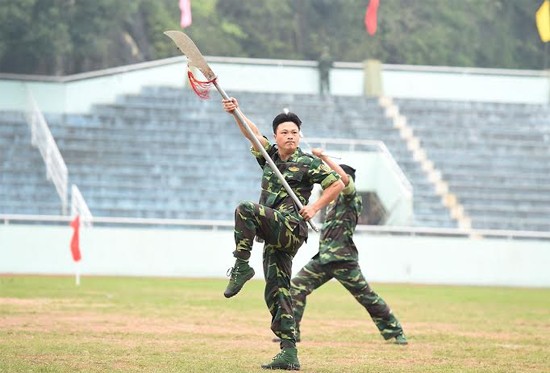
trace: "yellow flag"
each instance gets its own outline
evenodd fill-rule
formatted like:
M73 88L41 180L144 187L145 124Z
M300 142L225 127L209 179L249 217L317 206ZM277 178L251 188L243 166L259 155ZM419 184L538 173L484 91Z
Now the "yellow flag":
M540 37L543 42L550 42L550 0L545 0L537 11L536 14L536 22L538 30Z

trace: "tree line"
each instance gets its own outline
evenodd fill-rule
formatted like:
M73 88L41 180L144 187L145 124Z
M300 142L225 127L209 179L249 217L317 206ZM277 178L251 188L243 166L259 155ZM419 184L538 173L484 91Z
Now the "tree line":
M380 59L383 63L398 64L500 68L538 70L548 68L548 46L541 42L535 25L535 12L543 0L380 0L377 34L370 36L365 30L364 19L367 0L192 0L192 25L185 30L205 55L260 58L316 60L326 45L335 61L359 62L369 59ZM0 0L0 72L25 74L66 75L179 55L170 40L161 32L171 29L180 29L178 0Z

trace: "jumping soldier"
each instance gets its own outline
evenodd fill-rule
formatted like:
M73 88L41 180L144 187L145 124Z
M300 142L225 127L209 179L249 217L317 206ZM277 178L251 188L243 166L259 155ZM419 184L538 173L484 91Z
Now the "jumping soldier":
M299 370L300 366L297 354L295 334L295 323L290 292L290 284L292 261L299 248L307 240L308 230L306 222L314 217L318 211L335 199L344 187L339 175L322 162L319 158L303 153L299 146L301 121L297 115L291 112L278 114L273 120L272 126L276 145L272 144L260 132L256 125L243 115L250 131L235 117L242 133L252 144L252 151L263 171L260 199L259 203L247 201L239 204L235 212L235 229L234 233L236 248L233 254L236 259L234 266L231 270L229 283L224 293L225 298L233 297L240 291L245 283L255 275L254 269L248 263L253 245L254 237L259 237L265 242L263 252L263 269L266 282L264 296L266 304L272 316L271 329L279 339L281 351L268 363L261 366L265 369ZM278 168L304 207L299 210L275 173L269 166L257 146L258 141ZM307 205L314 183L320 184L324 191L321 197L311 205ZM224 110L232 114L238 107L237 99L231 98L222 100ZM252 138L251 131L256 139Z

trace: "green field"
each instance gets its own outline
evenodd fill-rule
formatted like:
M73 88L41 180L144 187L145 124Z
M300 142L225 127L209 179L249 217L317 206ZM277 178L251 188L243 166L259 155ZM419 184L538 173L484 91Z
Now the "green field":
M227 281L215 279L166 279L107 277L85 277L77 288L72 277L4 276L0 278L0 372L261 372L260 364L268 361L278 352L278 345L271 341L270 316L263 302L263 281L252 281L235 297L228 300L222 294ZM393 309L403 325L410 342L409 346L399 346L383 341L365 310L336 282L331 282L310 296L302 325L302 341L299 345L299 357L303 372L550 372L550 289L371 284Z

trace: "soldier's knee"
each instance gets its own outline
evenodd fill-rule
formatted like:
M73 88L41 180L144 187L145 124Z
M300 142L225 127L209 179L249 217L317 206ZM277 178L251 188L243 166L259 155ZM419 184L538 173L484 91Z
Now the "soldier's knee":
M238 215L246 215L254 211L254 203L250 201L241 201L238 205L235 210L235 214Z
M309 294L307 290L299 287L292 282L291 281L291 286L290 291L291 297L296 300L296 299L299 300L305 299L308 294Z

